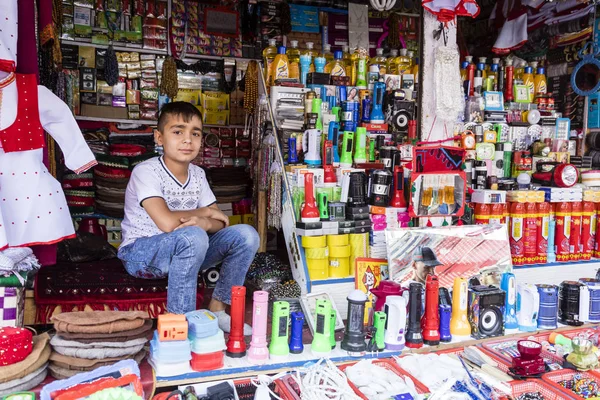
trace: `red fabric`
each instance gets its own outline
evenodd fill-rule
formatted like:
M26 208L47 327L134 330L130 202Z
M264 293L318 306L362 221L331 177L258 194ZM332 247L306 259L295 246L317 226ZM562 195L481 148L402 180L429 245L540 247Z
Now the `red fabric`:
M36 12L35 0L18 0L18 30L17 53L17 73L34 75L37 86L39 69L38 68L38 60L36 40L36 26L35 22Z
M5 129L0 131L0 141L5 152L13 152L30 150L43 148L45 144L44 139L44 131L40 121L38 102L38 87L35 75L27 74L17 74L16 78L18 94L18 101L17 116L15 121L12 125Z
M56 264L57 258L57 244L49 244L47 245L35 245L31 246L33 252L36 257L40 263L41 266L53 265Z
M16 65L14 61L12 60L0 59L0 71L9 72L15 72L16 70Z
M33 344L31 331L23 328L5 327L0 329L0 366L7 366L22 361L32 352Z
M142 279L133 277L127 273L121 261L117 258L97 262L77 263L59 262L58 264L41 268L36 277L34 288L35 302L37 309L37 321L41 323L48 322L56 306L61 306L63 312L73 311L75 307L82 311L86 305L95 310L104 310L105 305L113 309L124 311L131 310L147 311L152 319L166 311L167 289L168 279ZM197 307L202 305L204 289L203 280L199 275L197 287Z

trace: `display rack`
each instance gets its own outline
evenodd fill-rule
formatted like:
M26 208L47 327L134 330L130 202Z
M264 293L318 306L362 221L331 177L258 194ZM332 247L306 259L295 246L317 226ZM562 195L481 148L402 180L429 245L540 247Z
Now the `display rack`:
M88 116L84 116L76 115L74 119L81 121L104 122L122 123L131 124L153 125L157 125L157 120L146 120L124 119L119 119L99 117ZM203 124L203 127L213 128L245 128L245 125L239 125L233 124L225 125Z
M224 367L214 370L202 372L191 371L185 374L169 377L155 376L156 387L169 387L217 380L253 376L260 374L274 374L279 372L292 370L308 363L318 361L319 357L315 357L312 353L310 344L304 346L304 351L300 354L290 354L286 361L280 361L268 360L264 365L253 365L248 362L247 357L237 358L224 357ZM329 358L332 362L340 364L366 358L375 359L405 355L411 353L425 353L461 347L479 345L489 340L497 340L497 337L476 340L470 337L455 339L452 342L435 346L424 346L419 349L412 349L406 348L401 351L384 351L376 353L367 353L351 357L348 352L341 349L338 345L331 353ZM540 330L536 332L520 332L516 330L508 330L503 338L526 337L539 333L548 332L548 330ZM559 325L559 329L553 329L552 332L559 332L573 329L572 326ZM597 325L587 324L579 328L595 327Z

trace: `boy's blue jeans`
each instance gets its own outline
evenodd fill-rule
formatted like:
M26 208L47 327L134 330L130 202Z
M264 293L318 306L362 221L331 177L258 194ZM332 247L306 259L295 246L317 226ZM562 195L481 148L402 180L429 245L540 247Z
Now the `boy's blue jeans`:
M231 302L231 286L240 286L244 284L246 274L252 262L260 244L259 236L254 228L248 225L235 225L223 229L213 234L208 234L199 227L185 227L169 233L135 239L133 243L119 249L118 256L123 262L129 274L139 278L152 279L168 277L167 311L173 313L182 314L196 309L196 298L197 282L199 271L214 266L222 261L220 276L212 297L227 304Z

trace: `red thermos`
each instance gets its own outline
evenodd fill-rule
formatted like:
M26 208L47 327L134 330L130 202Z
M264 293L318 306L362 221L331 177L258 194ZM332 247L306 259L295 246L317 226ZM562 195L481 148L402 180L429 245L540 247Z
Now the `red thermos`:
M543 202L541 203L537 203L538 213L538 218L537 241L537 255L539 263L547 263L548 238L548 234L550 217L550 203Z
M478 203L475 206L474 219L475 225L486 225L490 223L491 205L482 203Z
M511 250L513 265L524 265L525 261L524 244L524 235L525 211L525 203L510 203L510 219L509 242Z
M581 259L581 230L582 220L583 206L583 202L572 202L571 223L571 233L569 242L570 244L569 248L571 260L577 260Z
M536 203L527 202L525 206L525 213L526 215L524 225L524 246L525 264L533 264L537 263L537 257L538 253L537 244L538 235L537 230L537 208Z
M595 208L595 204L590 201L584 201L583 204L582 223L581 234L581 245L582 243L581 259L586 260L590 260L595 244L595 227L596 221Z
M556 259L561 262L568 261L570 257L571 216L572 203L568 202L556 203L555 222L555 244Z

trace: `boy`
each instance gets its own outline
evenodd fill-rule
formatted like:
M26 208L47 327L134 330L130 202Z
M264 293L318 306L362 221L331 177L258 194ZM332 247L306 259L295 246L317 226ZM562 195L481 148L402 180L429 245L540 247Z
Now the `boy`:
M220 329L230 332L230 317L224 312L231 299L231 287L244 284L245 276L259 246L258 233L249 225L228 226L228 218L217 208L216 199L209 186L204 171L191 163L200 151L202 143L202 120L200 112L192 104L185 102L173 102L163 106L154 135L155 142L164 147L164 155L144 161L134 168L126 190L125 207L125 217L122 223L123 241L118 254L129 274L136 277L150 279L168 277L167 310L172 313L182 314L196 309L196 292L198 272L222 262L219 279L208 308L217 315ZM251 335L251 329L247 324L244 328L244 335Z

